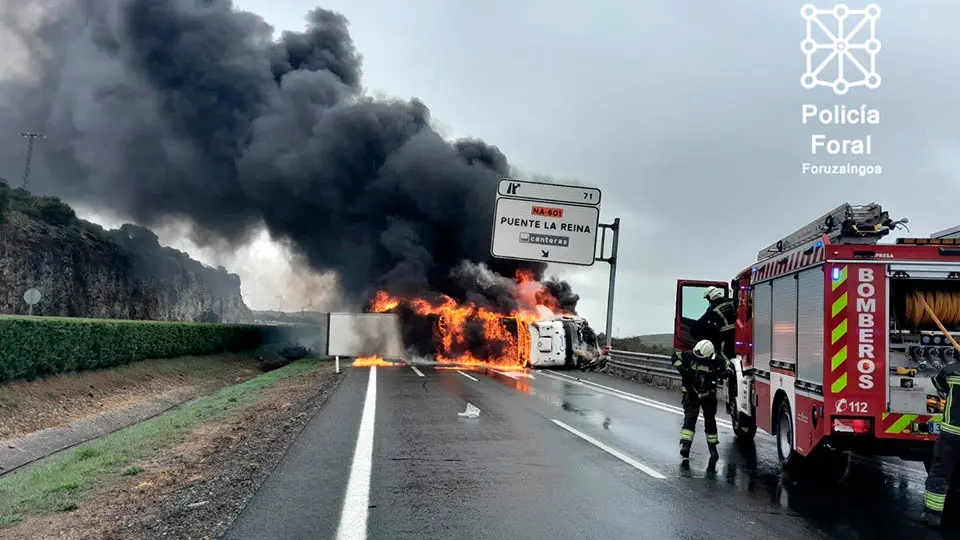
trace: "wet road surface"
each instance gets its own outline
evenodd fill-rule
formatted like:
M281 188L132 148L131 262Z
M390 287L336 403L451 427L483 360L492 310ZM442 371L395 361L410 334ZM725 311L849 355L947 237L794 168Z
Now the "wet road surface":
M913 520L922 509L924 472L921 465L895 460L853 460L844 482L828 489L795 485L781 479L772 438L759 433L753 449L735 445L727 414L720 412L721 459L709 468L701 421L688 467L680 464L678 445L680 419L679 394L604 375L547 371L522 374L447 369L419 365L370 368L347 368L340 388L306 428L227 533L229 539L613 539L917 539L955 537L928 530Z

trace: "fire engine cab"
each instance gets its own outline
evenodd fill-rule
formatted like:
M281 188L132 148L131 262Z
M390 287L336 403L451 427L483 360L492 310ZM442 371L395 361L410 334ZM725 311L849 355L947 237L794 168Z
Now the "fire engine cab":
M843 475L850 452L862 455L895 456L928 464L945 404L931 382L939 367L960 357L960 238L900 238L892 245L879 241L908 220L892 221L877 203L860 206L844 204L759 252L757 262L741 272L729 283L679 280L677 287L674 348L689 351L694 344L689 329L708 307L703 292L709 285L723 288L736 305L734 376L728 382L727 405L737 438L750 440L758 429L774 435L781 465L788 470L815 463L818 471Z

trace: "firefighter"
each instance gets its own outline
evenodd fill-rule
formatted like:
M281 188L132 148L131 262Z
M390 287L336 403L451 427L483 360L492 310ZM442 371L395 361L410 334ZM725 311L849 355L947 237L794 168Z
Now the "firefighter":
M717 354L724 362L727 367L734 354L734 335L736 316L736 310L732 299L726 298L723 289L711 286L707 288L703 297L708 300L709 306L703 315L696 321L691 330L694 339L701 340L706 339L711 341Z
M684 415L680 439L680 454L684 460L688 459L695 433L697 420L702 409L704 419L704 430L712 462L720 457L717 450L718 440L716 417L718 403L716 393L717 382L726 376L723 361L717 357L712 341L704 339L697 343L692 352L675 351L673 366L680 372L682 381L682 403Z
M946 399L946 407L943 412L943 419L940 425L940 432L934 446L932 461L925 484L925 509L920 518L931 527L939 527L947 492L950 487L952 473L960 462L960 408L957 404L960 397L960 362L942 365L933 379L933 383L940 395Z

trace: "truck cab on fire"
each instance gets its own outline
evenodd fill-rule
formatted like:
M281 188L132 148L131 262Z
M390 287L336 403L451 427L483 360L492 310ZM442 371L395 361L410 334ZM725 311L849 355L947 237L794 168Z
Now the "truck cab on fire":
M553 319L538 321L528 324L530 353L528 363L529 367L540 368L546 367L565 368L578 368L581 364L594 360L600 353L596 335L590 327L586 320L581 317L563 316Z

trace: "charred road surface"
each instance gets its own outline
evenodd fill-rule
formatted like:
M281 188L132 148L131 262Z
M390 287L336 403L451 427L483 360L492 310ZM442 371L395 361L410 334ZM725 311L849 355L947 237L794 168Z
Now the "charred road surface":
M225 536L231 539L603 539L796 539L943 538L913 521L922 508L923 467L897 460L854 460L843 483L828 489L798 486L781 479L772 438L759 434L753 448L736 446L725 414L721 414L721 459L710 468L700 423L689 466L681 465L677 451L680 417L677 394L598 374L544 371L525 373L458 370L418 365L346 369L345 379L322 411L316 415Z

